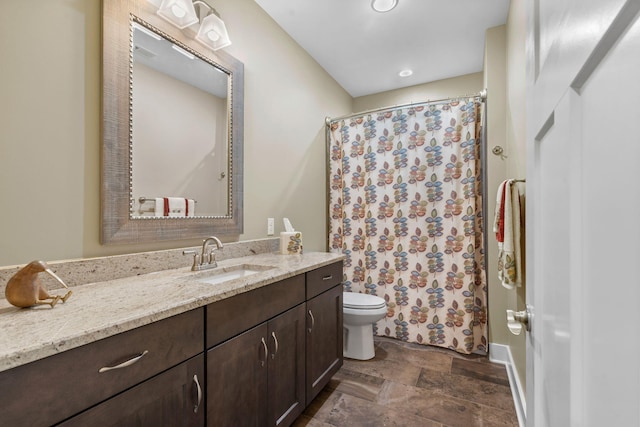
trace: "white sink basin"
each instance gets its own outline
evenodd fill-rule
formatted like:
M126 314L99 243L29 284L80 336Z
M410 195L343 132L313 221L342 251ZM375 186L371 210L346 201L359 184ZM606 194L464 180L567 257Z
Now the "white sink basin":
M211 284L217 284L232 280L249 276L275 267L268 266L252 265L243 264L234 266L218 268L197 279L199 282Z

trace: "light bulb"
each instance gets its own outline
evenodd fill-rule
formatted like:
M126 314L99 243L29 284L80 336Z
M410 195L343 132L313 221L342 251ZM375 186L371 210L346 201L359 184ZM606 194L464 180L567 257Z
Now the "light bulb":
M181 30L198 22L198 18L191 0L163 0L157 11L157 14Z
M372 0L372 4L371 5L374 10L378 12L387 12L391 10L397 6L398 0Z
M176 4L174 4L171 8L172 13L178 18L182 18L186 15L186 11Z
M209 31L208 33L207 31L207 36L211 41L215 42L219 40L220 39L220 35L217 32L213 31Z

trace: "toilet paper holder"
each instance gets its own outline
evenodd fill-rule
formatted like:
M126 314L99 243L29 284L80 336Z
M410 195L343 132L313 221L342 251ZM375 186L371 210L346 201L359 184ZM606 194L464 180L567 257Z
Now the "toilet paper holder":
M532 316L531 306L527 305L526 310L520 311L506 310L507 322L507 326L511 333L515 335L520 335L523 328L528 332L531 330Z

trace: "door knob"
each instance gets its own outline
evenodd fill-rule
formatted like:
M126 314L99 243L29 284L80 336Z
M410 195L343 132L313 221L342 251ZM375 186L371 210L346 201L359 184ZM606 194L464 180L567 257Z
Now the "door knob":
M526 331L530 331L531 329L530 321L531 317L531 313L528 305L526 310L520 311L506 310L507 320L507 326L511 333L515 335L520 335L524 326Z

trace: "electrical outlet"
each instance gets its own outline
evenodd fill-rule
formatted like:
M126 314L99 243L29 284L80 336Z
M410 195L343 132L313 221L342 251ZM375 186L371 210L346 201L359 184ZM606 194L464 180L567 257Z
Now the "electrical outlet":
M268 218L267 223L267 235L270 236L274 235L274 218Z

